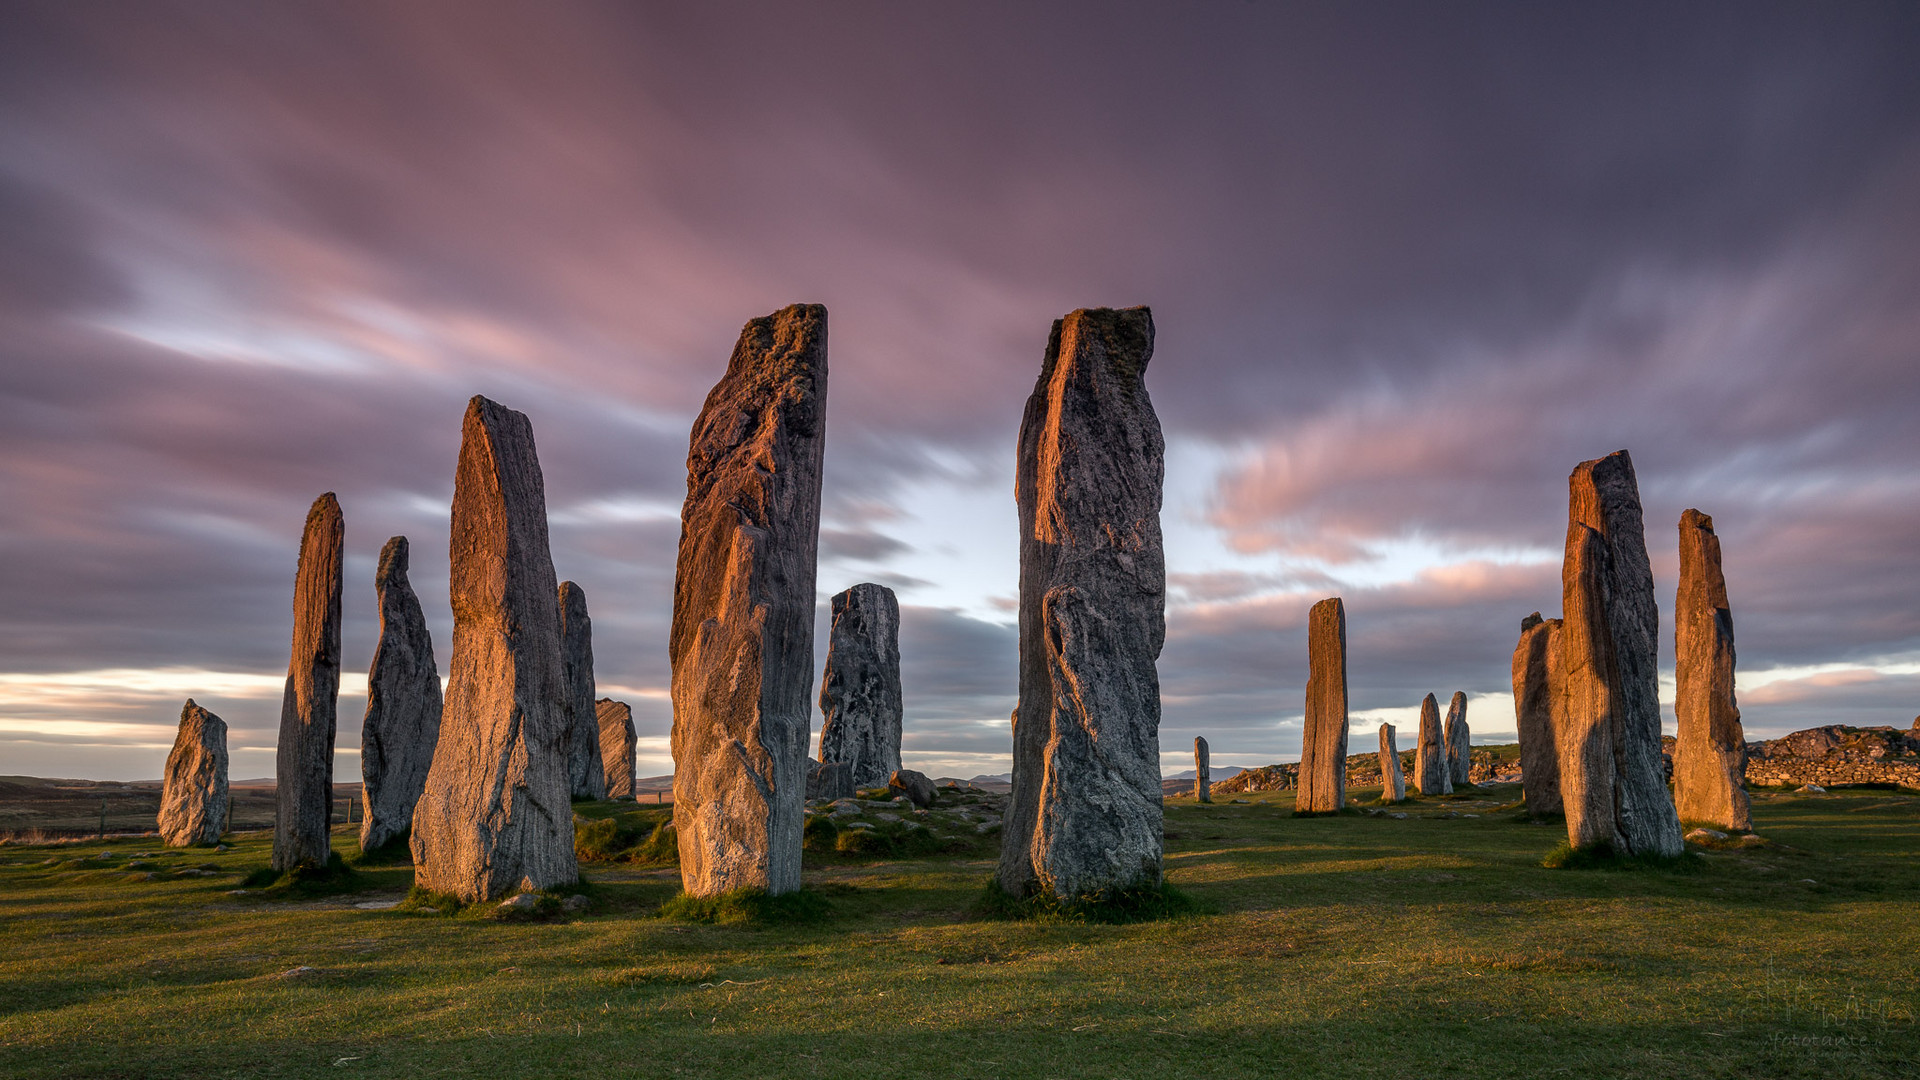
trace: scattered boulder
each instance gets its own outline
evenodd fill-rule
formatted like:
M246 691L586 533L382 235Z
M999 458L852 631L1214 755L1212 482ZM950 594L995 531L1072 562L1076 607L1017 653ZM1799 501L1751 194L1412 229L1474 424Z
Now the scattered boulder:
M808 765L806 785L806 796L808 800L839 800L852 798L856 789L849 766L842 762L813 762Z
M165 844L175 847L217 843L223 831L229 807L227 729L225 721L188 699L183 707L175 742L166 762L157 828Z
M1204 737L1196 736L1194 745L1195 761L1195 797L1199 803L1211 803L1211 789L1209 751L1208 744Z
M527 416L476 395L465 414L452 511L449 591L455 623L441 734L422 797L416 807L411 846L419 886L469 902L572 883L578 879L566 751L567 713L556 578L549 552L543 478Z
M1345 773L1348 721L1344 607L1337 596L1316 603L1309 613L1309 676L1307 684L1304 727L1296 810L1313 813L1333 812L1345 807Z
M1450 775L1450 783L1455 788L1470 786L1471 755L1470 732L1466 718L1467 698L1464 692L1456 691L1451 700L1443 729L1447 765Z
M613 799L632 799L636 797L636 735L629 704L611 699L599 699L595 704L601 758L606 786L606 797Z
M566 743L570 790L573 799L599 800L607 798L609 793L602 759L595 696L591 624L583 589L571 580L560 583L558 594L566 707Z
M1554 654L1554 642L1563 621L1559 619L1544 620L1537 611L1522 621L1521 635L1512 660L1512 679L1524 799L1528 813L1536 818L1562 812L1558 765L1552 709L1556 698L1551 683L1551 658Z
M1735 650L1732 621L1721 563L1721 547L1711 517L1689 508L1679 522L1680 575L1674 616L1677 736L1673 755L1675 809L1680 819L1710 823L1740 832L1751 831L1750 801L1744 785L1748 757L1734 689Z
M753 886L777 895L799 889L810 703L817 547L827 384L827 311L818 305L794 305L745 325L723 378L714 386L691 432L669 654L672 669L674 806L683 889L692 896L710 896Z
M846 763L856 788L879 786L900 768L903 709L898 642L899 613L897 600L892 590L877 584L862 582L832 597L832 616L829 647L819 700L824 719L820 737L820 761Z
M937 789L933 781L922 773L912 770L900 769L892 773L888 781L889 789L900 793L912 802L914 806L923 809L931 807L937 796Z
M1014 715L1012 780L996 883L1014 897L1045 892L1063 900L1160 885L1162 878L1163 826L1158 744L1160 697L1156 663L1165 639L1165 569L1160 520L1165 443L1142 378L1153 353L1152 313L1142 308L1077 310L1056 322L1019 430L1015 491L1020 527L1019 702Z
M367 702L362 729L362 818L359 842L363 851L370 851L409 833L415 807L424 788L438 739L442 709L442 692L430 634L420 603L408 579L409 543L405 536L394 536L383 547L375 581L380 617L380 634L369 673Z
M1827 789L1823 786L1812 784L1807 784L1795 790L1799 793L1826 793Z
M340 659L343 536L343 517L333 492L321 495L310 507L301 544L295 584L292 648L284 695L276 756L277 814L270 866L282 873L297 866L326 867L331 856L330 823L333 760Z
M1405 780L1397 750L1395 729L1392 724L1382 723L1379 729L1379 762L1383 779L1382 800L1388 802L1398 802L1406 797Z
M539 907L540 896L534 893L521 893L501 901L498 906L500 910L516 912L532 912Z
M1434 796L1452 793L1451 771L1446 762L1443 736L1436 697L1428 693L1421 703L1417 753L1415 759L1415 782L1422 796Z

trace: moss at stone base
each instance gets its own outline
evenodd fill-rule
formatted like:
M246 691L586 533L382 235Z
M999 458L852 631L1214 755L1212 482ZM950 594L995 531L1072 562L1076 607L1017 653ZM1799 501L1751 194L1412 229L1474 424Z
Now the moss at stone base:
M338 852L332 852L325 867L308 864L299 864L280 874L267 866L251 872L241 883L244 889L261 889L267 897L314 897L357 891L364 888L364 883Z
M1209 913L1212 909L1187 893L1168 884L1102 892L1064 900L1048 892L1037 892L1024 897L1011 896L989 881L975 903L971 912L978 918L986 919L1115 924L1134 923Z
M696 897L683 893L661 906L659 916L670 920L728 925L793 925L824 922L832 917L832 904L818 892L806 889L775 895L759 888L747 888L709 897Z
M1698 870L1703 863L1696 853L1686 852L1676 856L1665 856L1649 854L1631 855L1620 854L1610 843L1603 842L1576 848L1563 841L1541 861L1541 866L1548 869L1577 869L1622 870L1637 869Z

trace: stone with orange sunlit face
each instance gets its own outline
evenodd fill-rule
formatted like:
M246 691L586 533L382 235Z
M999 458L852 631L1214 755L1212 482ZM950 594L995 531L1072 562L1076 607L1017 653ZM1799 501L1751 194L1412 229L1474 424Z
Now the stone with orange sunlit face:
M329 491L312 503L303 535L295 581L293 638L276 754L277 812L271 866L283 872L297 866L326 867L331 854L330 815L332 804L332 775L340 662L343 520L335 495Z
M1302 752L1295 806L1296 812L1329 813L1346 807L1345 791L1348 724L1345 620L1343 602L1337 597L1319 601L1309 612L1309 674L1306 695Z
M1512 680L1524 797L1528 813L1537 817L1561 812L1562 806L1553 714L1555 695L1550 678L1550 658L1563 621L1558 619L1545 620L1537 611L1523 621L1521 635L1512 660Z
M424 790L440 729L443 701L430 633L419 602L408 578L409 544L405 536L395 536L383 548L375 579L381 628L369 674L367 703L362 732L363 814L359 841L363 850L375 849L409 833L416 805Z
M1739 831L1751 830L1750 803L1745 787L1746 748L1734 687L1735 649L1732 622L1721 563L1721 548L1710 517L1694 509L1685 510L1679 525L1680 573L1675 612L1677 738L1674 753L1674 790L1677 815L1685 821L1708 823Z
M1464 692L1456 691L1453 695L1443 727L1447 766L1449 770L1451 784L1456 788L1470 785L1471 754L1470 731L1466 718L1467 700Z
M1421 702L1415 770L1415 784L1422 796L1438 796L1452 793L1451 771L1446 762L1444 739L1436 698L1429 693Z
M1397 749L1394 725L1383 723L1379 729L1379 744L1378 757L1383 779L1382 802L1398 802L1406 797L1405 780Z
M882 787L900 766L903 711L898 641L899 609L893 590L874 583L860 583L832 597L830 642L819 700L823 718L820 740L820 761L847 764L855 788Z
M636 740L630 705L610 699L598 699L595 704L600 752L607 788L606 797L610 799L634 798L636 777Z
M608 788L600 748L599 727L595 703L595 688L590 620L583 590L574 581L561 582L558 596L561 618L563 667L565 672L567 716L567 746L570 788L573 799L604 799L608 797Z
M578 879L566 754L568 716L556 577L549 551L543 478L528 417L477 395L468 405L457 469L450 537L450 596L455 624L440 736L424 792L416 808L411 843L418 885L472 903L570 883Z
M673 708L674 815L684 891L708 897L751 886L779 895L799 888L813 665L813 626L827 380L827 311L819 305L794 305L745 325L722 379L711 390L691 432L669 651Z
M166 761L161 805L158 815L158 829L164 842L171 847L217 844L224 829L229 800L228 781L227 725L223 720L189 699L183 708L175 743Z

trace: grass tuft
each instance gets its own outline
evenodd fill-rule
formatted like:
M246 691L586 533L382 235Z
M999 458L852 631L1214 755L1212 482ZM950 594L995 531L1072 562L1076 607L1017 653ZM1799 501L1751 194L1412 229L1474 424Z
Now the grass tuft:
M335 895L363 890L365 882L337 851L331 853L325 867L308 864L297 865L284 872L276 872L270 867L257 868L243 879L241 886L248 889L261 889L266 896L276 898L303 898Z
M1024 897L1012 897L990 880L976 900L971 912L978 918L988 920L1026 920L1047 923L1068 923L1127 924L1214 913L1214 907L1169 884L1095 893L1064 901L1049 892L1037 892Z
M1604 842L1578 847L1562 842L1542 859L1541 866L1547 869L1599 870L1663 869L1668 870L1698 870L1702 864L1698 855L1688 852L1669 857L1650 854L1629 855L1618 852L1611 843Z
M806 889L775 895L758 888L747 888L712 897L695 897L682 893L660 907L658 917L676 921L736 926L790 926L825 922L833 916L832 904L817 891Z

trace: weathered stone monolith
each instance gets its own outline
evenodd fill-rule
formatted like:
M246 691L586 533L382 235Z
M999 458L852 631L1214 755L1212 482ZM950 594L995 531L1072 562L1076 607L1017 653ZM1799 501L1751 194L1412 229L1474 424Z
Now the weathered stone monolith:
M482 397L474 397L466 412L452 508L449 593L454 616L454 632L440 736L423 795L416 808L411 842L417 885L470 902L501 898L577 881L566 745L568 716L556 576L550 555L543 478L528 417Z
M1196 736L1194 745L1195 761L1195 796L1199 803L1211 803L1211 792L1209 747L1204 737Z
M937 789L931 778L916 770L900 769L891 774L888 783L888 788L896 797L905 796L918 808L925 809L931 806L937 797Z
M332 772L340 662L343 520L335 495L328 491L313 503L306 521L296 573L292 646L283 702L276 757L277 812L271 862L274 870L285 871L297 866L326 867L331 854L329 830L332 801Z
M1470 731L1466 718L1467 708L1467 698L1464 692L1456 691L1452 697L1443 728L1447 766L1450 774L1450 783L1456 789L1471 785L1471 754Z
M1558 755L1556 750L1553 712L1555 693L1550 680L1551 659L1562 623L1560 619L1544 620L1537 611L1523 620L1520 638L1512 659L1512 681L1525 807L1530 815L1540 817L1562 812Z
M1309 676L1307 684L1303 741L1295 806L1296 812L1329 813L1345 808L1345 774L1348 729L1344 607L1337 596L1316 603L1309 614Z
M1069 900L1158 886L1162 881L1163 827L1158 746L1160 700L1156 661L1164 642L1165 566L1159 517L1164 469L1164 440L1142 377L1153 351L1154 325L1148 308L1078 310L1055 322L1037 384L1026 405L1018 440L1015 486L1020 530L1019 699L1013 722L1013 776L996 879L1000 889L1016 897L1043 893Z
M751 886L779 894L799 889L807 746L811 728L812 640L827 379L827 312L819 305L794 305L745 325L725 374L709 394L691 433L671 635L675 821L684 891L708 897Z
M816 762L807 762L806 793L807 800L826 800L830 801L854 797L856 790L849 767L843 762Z
M1421 703L1417 750L1415 761L1415 784L1422 796L1438 796L1452 793L1451 770L1446 761L1443 733L1436 698L1428 693Z
M1406 799L1405 779L1397 749L1395 727L1384 722L1379 729L1379 743L1378 758L1383 780L1382 802L1396 802Z
M1571 843L1577 846L1605 843L1621 854L1674 856L1683 850L1682 832L1665 783L1657 690L1657 611L1634 470L1626 450L1582 464L1570 475L1569 525L1563 574L1563 625L1556 644L1556 745L1561 761L1561 792Z
M861 583L832 597L832 616L829 647L819 700L824 717L820 745L820 761L847 763L855 788L881 786L900 766L903 710L898 642L899 608L893 591L875 583Z
M604 799L608 797L608 786L600 750L590 619L583 589L571 580L559 585L558 600L560 611L563 664L568 718L567 735L568 772L571 794L574 799Z
M229 809L227 730L225 721L188 699L182 711L175 743L166 761L157 831L168 846L212 845L219 841Z
M595 704L600 752L609 799L630 799L636 797L636 738L630 706L626 703L609 699L598 699Z
M407 835L432 762L441 722L442 694L429 628L408 577L409 543L405 536L395 536L382 549L375 581L381 631L369 671L367 704L362 727L362 792L361 849L369 851Z
M1742 831L1751 831L1750 801L1744 786L1746 759L1745 740L1734 688L1735 648L1731 615L1721 563L1721 547L1710 516L1689 508L1682 516L1679 527L1680 572L1675 611L1677 737L1674 753L1674 789L1677 815L1684 820Z

